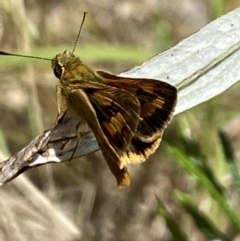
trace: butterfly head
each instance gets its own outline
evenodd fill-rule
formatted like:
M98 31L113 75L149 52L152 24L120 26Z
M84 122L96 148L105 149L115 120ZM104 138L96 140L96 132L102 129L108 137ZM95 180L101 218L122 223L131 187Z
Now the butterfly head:
M80 63L80 59L75 57L72 53L73 52L68 51L64 51L64 52L57 55L51 61L53 71L55 76L59 79L61 79L64 74L65 70L70 66L75 66L77 61L79 63Z
M79 81L90 81L103 83L104 81L95 71L81 61L79 57L75 57L75 56L72 52L68 51L64 51L64 52L57 55L51 61L53 71L55 76L60 80L60 84L64 87L75 84Z

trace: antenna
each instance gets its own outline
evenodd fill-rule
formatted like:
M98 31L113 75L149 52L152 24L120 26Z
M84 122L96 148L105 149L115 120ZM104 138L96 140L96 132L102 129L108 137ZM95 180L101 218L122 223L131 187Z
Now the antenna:
M42 57L30 56L26 55L14 54L2 51L0 51L0 55L12 56L23 57L30 58L39 59L46 60L50 60L52 59Z
M76 38L72 53L73 54L76 48L77 43L79 39L83 24L84 24L87 13L88 12L84 12L83 15L82 21L78 32L77 38Z

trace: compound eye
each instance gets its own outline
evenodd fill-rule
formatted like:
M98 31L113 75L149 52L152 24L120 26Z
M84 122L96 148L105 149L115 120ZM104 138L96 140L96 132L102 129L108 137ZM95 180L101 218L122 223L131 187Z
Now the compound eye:
M57 78L60 79L62 75L64 70L63 66L62 66L58 64L54 67L54 73Z

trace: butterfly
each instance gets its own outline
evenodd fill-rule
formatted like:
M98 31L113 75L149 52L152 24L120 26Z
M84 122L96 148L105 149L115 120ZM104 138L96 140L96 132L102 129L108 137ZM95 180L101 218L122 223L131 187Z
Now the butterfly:
M149 156L156 151L161 141L164 130L172 117L177 100L177 89L173 86L165 82L159 80L143 78L133 78L121 77L101 71L96 71L82 62L80 58L75 56L74 52L79 35L85 18L85 13L73 51L65 51L57 55L51 61L52 68L55 76L59 79L60 84L57 88L57 101L59 113L70 112L75 118L79 118L79 128L76 129L78 138L81 138L81 130L82 126L89 126L93 132L104 157L112 173L115 177L119 186L130 186L130 177L126 166L131 163L137 163L145 161ZM15 55L1 51L0 55ZM37 58L39 57L25 56L28 57ZM41 58L48 60L47 58Z

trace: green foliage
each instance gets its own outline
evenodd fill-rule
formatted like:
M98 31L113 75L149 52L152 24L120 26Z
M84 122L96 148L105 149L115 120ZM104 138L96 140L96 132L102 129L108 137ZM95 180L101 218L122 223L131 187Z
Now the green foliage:
M195 224L198 228L205 236L207 240L218 239L226 241L232 240L240 231L240 214L236 206L232 202L224 187L220 183L215 176L214 172L214 167L211 168L207 157L201 150L200 144L194 141L191 141L187 138L182 137L181 146L180 148L173 144L169 144L169 152L173 155L175 160L188 175L195 179L197 183L202 187L202 192L211 196L211 197L214 202L210 205L217 206L218 214L217 218L212 216L211 210L207 215L200 211L198 207L190 196L180 191L176 191L175 194L176 199L185 209L188 215L190 215ZM228 164L232 179L238 195L238 199L240 198L239 185L240 177L236 160L232 146L226 135L223 131L219 131L219 136L222 145L226 163ZM168 224L169 229L174 237L179 234L176 230L180 229L180 226L176 227L176 223L171 221L175 219L166 210L162 203L158 201L161 212L160 212ZM230 229L235 230L231 233L227 232L223 232L224 228L221 221L223 214L229 221Z
M181 227L180 223L175 221L175 220L167 210L162 202L158 198L158 203L157 212L164 217L165 220L168 228L172 234L174 240L179 241L186 241L188 240L187 235L183 232L183 228Z
M195 205L190 197L190 195L187 195L179 191L176 191L176 198L186 210L187 214L191 216L196 225L199 229L205 236L207 240L212 240L219 239L223 241L230 241L230 239L223 234L212 222L207 215L203 214Z
M220 16L226 12L227 6L227 1L225 0L210 0L209 3L210 5L209 10L209 14L211 19L214 19Z
M222 146L225 157L225 160L228 166L231 173L232 179L233 179L233 183L238 193L239 199L240 197L240 176L237 163L237 160L234 153L233 148L230 141L224 131L220 130L219 130L218 134L221 141Z

